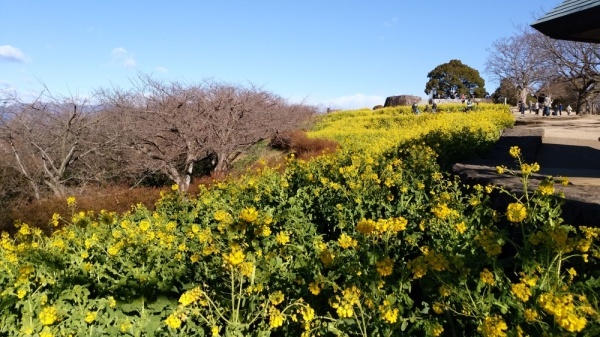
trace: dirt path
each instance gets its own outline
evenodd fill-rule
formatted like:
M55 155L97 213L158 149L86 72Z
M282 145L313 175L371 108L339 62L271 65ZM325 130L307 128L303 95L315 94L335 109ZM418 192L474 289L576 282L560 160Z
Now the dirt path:
M600 115L572 116L548 116L544 117L527 112L523 115L515 111L516 126L542 128L544 132L542 143L538 152L536 160L541 166L540 174L556 176L565 176L575 185L581 185L600 186Z

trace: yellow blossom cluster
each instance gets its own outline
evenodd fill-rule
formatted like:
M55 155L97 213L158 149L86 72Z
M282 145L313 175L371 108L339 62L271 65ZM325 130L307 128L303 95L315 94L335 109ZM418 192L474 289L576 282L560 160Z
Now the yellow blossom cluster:
M541 243L549 246L555 249L564 253L568 253L579 247L579 248L584 249L586 248L586 242L572 238L568 238L569 230L567 227L556 227L545 230L533 233L529 238L529 242L533 245L538 245Z
M521 222L526 219L527 215L527 210L526 206L521 203L510 203L507 208L506 215L507 216L507 220L514 223L518 223Z
M182 324L182 320L180 318L178 313L173 313L167 317L168 318L164 321L167 326L173 329L178 329L180 328Z
M432 327L431 334L433 337L437 337L441 335L443 333L444 329L442 325L438 323L437 323Z
M423 277L427 272L429 270L438 271L443 271L449 269L449 263L445 256L441 253L438 253L430 250L429 247L423 247L421 248L423 255L411 260L407 263L407 267L412 271L413 275L416 279Z
M538 301L539 304L544 311L553 316L556 323L569 332L579 332L583 330L587 323L586 316L579 314L574 302L574 298L572 294L556 294L549 292L539 296Z
M275 291L270 295L269 300L273 306L274 306L278 305L284 301L285 297L285 296L282 291Z
M501 316L494 315L492 316L487 316L477 330L485 337L503 337L507 336L505 331L509 328L506 323Z
M344 233L343 232L338 239L339 246L344 249L353 248L357 248L358 244L357 240L356 240Z
M354 306L360 305L360 298L361 292L359 288L355 286L351 286L353 287L345 288L342 292L342 296L337 295L329 300L331 307L335 309L337 313L340 318L346 318L354 316Z
M249 207L251 208L245 208L241 211L240 215L240 219L247 222L251 223L257 220L259 214L258 211L253 207Z
M203 292L200 288L201 287L194 287L194 288L185 292L180 296L179 301L180 305L185 307L190 305L196 302L202 298L204 293Z
M540 169L540 167L538 163L529 164L525 163L520 164L520 168L523 174L528 175L532 173L538 172Z
M290 241L290 237L288 233L281 231L283 232L279 232L276 236L276 240L280 245L284 245L288 243Z
M555 190L553 181L549 179L545 179L540 182L538 190L543 195L550 195L554 194Z
M376 237L380 237L386 234L395 234L401 231L405 230L408 223L407 219L400 217L393 218L385 219L380 219L375 221L371 219L367 219L363 218L357 223L356 230L365 235L370 235Z
M232 245L230 252L222 255L225 263L228 264L232 266L236 266L240 264L244 261L246 255L240 247L236 245Z
M460 215L457 211L453 209L448 207L447 204L441 203L439 204L438 204L433 208L431 212L433 213L435 217L441 220L445 220L451 218L458 218Z
M517 146L512 146L509 150L509 154L514 158L519 158L521 154L521 149Z
M379 275L383 277L391 275L393 271L393 268L394 260L387 257L380 261L376 262L376 269Z
M493 273L486 268L481 272L480 273L480 279L483 283L494 286L493 285L495 284L495 278Z
M512 284L511 288L511 292L520 300L524 302L527 302L531 296L531 289L524 283L518 283L516 284Z
M280 310L272 306L269 310L269 326L274 329L275 329L282 326L285 321L285 316L282 314Z
M500 254L502 250L501 245L497 242L499 241L495 234L492 230L488 228L484 228L475 238L476 243L480 245L484 250L488 256L492 257L496 256Z
M214 214L213 216L215 220L226 225L229 224L231 224L233 222L233 218L229 212L222 210L217 210Z
M46 326L54 324L58 319L58 312L56 308L52 306L48 306L46 307L45 307L39 312L38 317L41 323Z
M382 304L382 305L379 306L379 311L381 315L383 320L390 324L396 323L398 318L399 313L399 309L395 307L393 307L389 300L385 299Z
M319 294L321 290L320 286L318 282L311 282L308 287L310 292L314 295L318 295Z
M534 309L529 308L524 311L523 315L526 321L532 323L530 322L534 322L538 317L538 314L536 310Z

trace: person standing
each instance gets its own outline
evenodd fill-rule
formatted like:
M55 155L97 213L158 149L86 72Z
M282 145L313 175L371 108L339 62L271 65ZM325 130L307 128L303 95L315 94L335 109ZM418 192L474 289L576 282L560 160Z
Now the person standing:
M539 107L540 109L539 104L539 102L536 101L535 104L535 114L538 115L539 115Z
M418 108L416 101L414 104L413 102L412 109L413 113L417 114L418 116L420 113L420 112Z
M571 104L569 104L566 109L567 113L567 115L570 115L571 111L572 113L572 109L570 105Z
M519 100L518 104L518 108L519 112L523 115L525 111L525 106L522 100Z
M552 102L551 98L547 96L544 99L543 116L550 116L550 109Z
M563 106L562 103L559 103L558 108L559 115L562 115Z

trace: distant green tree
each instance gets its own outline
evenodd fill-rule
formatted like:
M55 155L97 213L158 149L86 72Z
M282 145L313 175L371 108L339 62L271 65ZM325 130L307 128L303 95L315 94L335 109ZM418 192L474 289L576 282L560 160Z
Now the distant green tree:
M485 97L486 91L484 87L485 83L484 79L480 76L479 71L464 64L459 60L452 60L448 63L443 63L427 74L429 80L426 84L425 93L428 95L435 90L436 94L445 97L454 97L462 95L474 97Z
M497 103L506 103L513 106L517 105L518 89L512 82L509 78L505 78L501 80L500 85L495 91L492 95L493 101Z

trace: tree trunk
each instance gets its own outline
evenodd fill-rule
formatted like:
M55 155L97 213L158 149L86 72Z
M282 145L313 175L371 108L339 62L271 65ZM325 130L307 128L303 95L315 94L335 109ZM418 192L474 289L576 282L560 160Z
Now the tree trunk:
M217 164L214 169L215 172L223 172L227 171L228 167L228 163L227 156L225 153L219 153L217 156L218 159Z

